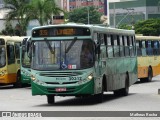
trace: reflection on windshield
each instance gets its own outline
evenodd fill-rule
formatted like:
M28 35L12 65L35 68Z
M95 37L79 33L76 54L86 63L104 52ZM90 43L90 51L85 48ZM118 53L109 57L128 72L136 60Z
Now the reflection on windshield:
M5 49L4 47L0 47L0 67L1 67L5 66L6 62Z
M22 65L23 67L27 67L30 68L31 62L30 64L30 59L27 54L27 51L26 50L22 48ZM23 46L24 48L26 47L24 46Z
M83 69L88 68L93 66L94 60L94 52L93 54L94 45L92 41L90 40L74 40L74 43L73 40L69 40L67 41L47 41L50 43L47 43L44 41L35 42L34 45L34 50L32 64L33 69L44 70L56 70L73 69ZM51 46L54 51L54 55L51 51ZM49 48L47 44L51 44Z

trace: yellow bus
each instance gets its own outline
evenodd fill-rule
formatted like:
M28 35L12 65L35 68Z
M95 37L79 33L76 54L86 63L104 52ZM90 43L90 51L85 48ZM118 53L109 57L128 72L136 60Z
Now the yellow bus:
M148 81L148 82L152 81L152 77L156 76L156 75L160 74L160 37L156 36L140 36L136 35L136 40L137 52L138 72L138 77L140 80L141 81Z
M0 85L12 84L15 86L13 87L18 87L18 83L20 80L20 47L21 43L24 38L25 37L13 36L0 36Z

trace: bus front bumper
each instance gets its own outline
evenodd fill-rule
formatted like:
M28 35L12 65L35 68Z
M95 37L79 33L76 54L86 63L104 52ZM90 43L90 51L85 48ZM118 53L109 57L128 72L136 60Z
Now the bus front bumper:
M53 86L54 87L50 86L45 86L39 85L32 81L31 82L32 91L32 95L48 95L63 96L69 96L84 95L90 95L94 94L94 80L92 80L88 81L88 82L84 84L66 85L65 87L63 86L57 86L59 87L55 86L57 87Z

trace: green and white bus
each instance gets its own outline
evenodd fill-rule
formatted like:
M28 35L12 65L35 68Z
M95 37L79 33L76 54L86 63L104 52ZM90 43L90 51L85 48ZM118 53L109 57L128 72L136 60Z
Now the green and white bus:
M46 95L47 97L48 104L51 104L55 103L55 96L86 96L93 95L97 102L103 102L103 93L107 91L113 91L115 95L128 95L129 90L129 86L133 84L137 81L137 60L136 51L135 32L132 30L125 30L99 26L89 25L67 24L58 24L60 25L55 25L35 27L32 31L31 40L32 55L31 64L31 81L32 95Z
M23 39L22 44L20 48L20 56L21 68L20 66L21 74L21 82L19 84L20 88L21 87L25 84L30 84L31 80L30 73L31 75L30 71L31 72L30 68L31 64L30 59L27 53L27 49L26 48L27 42L30 38L31 37L27 37Z

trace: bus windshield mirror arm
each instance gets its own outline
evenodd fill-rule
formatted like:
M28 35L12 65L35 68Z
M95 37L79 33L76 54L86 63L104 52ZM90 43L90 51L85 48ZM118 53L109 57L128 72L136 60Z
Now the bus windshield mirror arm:
M68 53L69 51L72 47L76 41L77 39L77 37L74 37L74 39L70 44L67 49L64 50L66 50L65 53Z
M55 54L55 44L54 47L54 51L53 49L50 43L49 44L49 40L48 42L46 38L44 38L45 41L49 49L52 54Z

